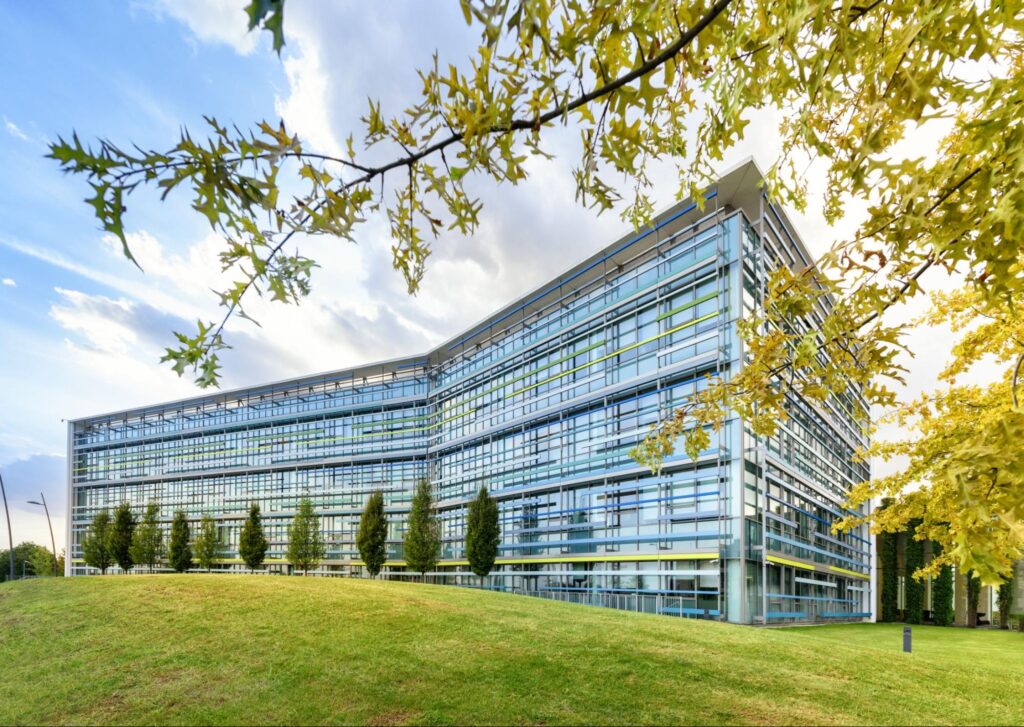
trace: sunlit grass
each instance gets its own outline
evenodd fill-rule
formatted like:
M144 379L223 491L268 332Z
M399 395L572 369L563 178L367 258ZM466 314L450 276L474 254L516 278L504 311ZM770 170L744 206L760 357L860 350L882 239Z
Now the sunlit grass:
M1024 636L1003 632L915 627L915 654L902 655L900 626L856 625L768 630L613 611L467 589L359 580L259 576L164 575L40 580L0 585L0 723L264 724L375 723L534 723L967 724L1024 722Z

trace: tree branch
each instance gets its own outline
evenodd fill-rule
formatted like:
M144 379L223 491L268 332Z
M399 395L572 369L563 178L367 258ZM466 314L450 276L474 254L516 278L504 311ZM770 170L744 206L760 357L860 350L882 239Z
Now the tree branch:
M596 88L533 118L517 119L505 124L493 125L478 134L482 136L536 129L569 113L595 100L608 96L621 88L659 68L673 58L691 43L731 4L732 0L717 0L697 22L660 53L634 69L616 79ZM338 191L343 192L359 185L368 183L378 176L382 178L387 172L404 166L410 167L429 155L439 152L454 144L464 141L467 137L467 131L458 131L443 139L381 166L366 168L363 175L340 185ZM239 304L233 301L211 338L211 343L204 348L203 355L207 353L212 342L218 339ZM292 229L272 248L265 260L268 264L289 241L298 230ZM238 302L242 299L256 280L256 276L251 276L238 296ZM311 209L320 209L318 204ZM345 161L331 158L334 161Z

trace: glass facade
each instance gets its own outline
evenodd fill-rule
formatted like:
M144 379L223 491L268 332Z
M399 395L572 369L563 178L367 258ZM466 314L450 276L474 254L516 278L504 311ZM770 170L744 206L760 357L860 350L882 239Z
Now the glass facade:
M426 477L432 484L442 523L442 560L429 580L456 585L480 585L463 560L466 504L484 484L499 502L503 540L487 587L529 595L665 614L764 624L868 617L870 545L866 531L836 536L829 526L844 513L844 492L869 474L852 454L865 440L856 421L866 403L852 391L822 407L792 398L789 417L775 438L759 440L734 417L696 461L677 453L657 475L637 465L627 453L653 425L717 376L727 377L744 364L736 320L756 308L767 268L807 264L806 254L781 212L762 199L752 164L724 176L703 207L684 202L661 216L651 228L624 238L459 337L422 356L71 422L69 426L69 572L84 575L80 542L95 512L128 501L139 510L155 500L168 523L175 510L217 519L225 547L221 570L242 570L237 554L239 530L250 502L260 503L271 544L267 562L271 571L286 572L286 530L300 498L311 497L329 544L321 575L361 575L354 534L368 494L382 490L390 517L388 578L408 578L401 556L404 521L416 481ZM801 323L813 328L823 309Z

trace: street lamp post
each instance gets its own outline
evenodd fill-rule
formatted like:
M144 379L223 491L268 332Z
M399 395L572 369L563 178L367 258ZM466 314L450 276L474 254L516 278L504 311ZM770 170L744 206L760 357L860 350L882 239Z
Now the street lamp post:
M46 503L44 494L41 491L41 502L37 501L28 501L29 504L40 505L44 507L50 532L51 538L53 560L54 576L58 577L58 562L55 547L55 541L52 528L52 525Z
M2 495L3 499L9 537L9 547L10 565L9 576L10 580L14 580L15 575L14 564L14 550L12 533L9 513L2 476L0 476L0 495Z

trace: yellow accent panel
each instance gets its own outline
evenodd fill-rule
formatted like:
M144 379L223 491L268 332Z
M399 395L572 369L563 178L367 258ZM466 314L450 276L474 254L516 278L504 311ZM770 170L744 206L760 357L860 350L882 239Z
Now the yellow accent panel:
M800 562L786 559L775 556L768 556L767 560L770 562L813 571L815 566Z
M859 578L865 580L870 580L870 576L850 570L830 565L828 566L829 570L846 575L853 577Z
M669 329L662 333L619 349L587 363L538 382L522 389L513 392L505 397L507 399L568 375L587 368L620 354L634 349L714 317L722 311L717 311Z

